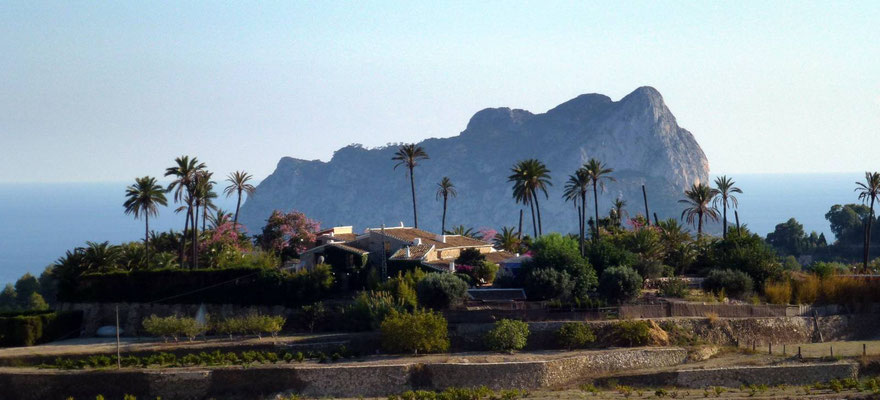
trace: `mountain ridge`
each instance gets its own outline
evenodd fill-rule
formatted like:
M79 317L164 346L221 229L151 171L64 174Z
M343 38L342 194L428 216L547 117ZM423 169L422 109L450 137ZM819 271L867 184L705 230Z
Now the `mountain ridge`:
M549 191L550 198L541 202L544 230L577 231L576 213L570 204L563 204L561 194L565 179L590 157L597 157L614 169L618 182L610 183L605 194L600 196L600 213L607 213L612 199L621 197L628 201L630 216L644 211L640 185L646 184L651 208L663 217L678 216L676 202L686 188L695 181L708 181L708 160L692 134L679 126L658 90L644 85L615 102L606 95L592 93L580 95L539 114L510 107L487 108L476 112L459 135L445 138L429 138L419 142L431 157L415 169L420 227L439 232L442 205L435 200L436 184L443 176L449 176L458 188L459 196L449 201L447 227L458 225L498 228L517 225L521 206L514 204L507 176L514 162L527 158L537 158L548 164L554 184ZM391 161L395 146L367 149L360 145L349 145L336 151L328 162L282 157L273 173L260 183L255 194L243 204L241 219L251 232L257 232L273 209L297 209L326 225L354 225L358 229L381 225L412 224L412 208L407 175ZM523 231L530 232L529 217L525 215Z

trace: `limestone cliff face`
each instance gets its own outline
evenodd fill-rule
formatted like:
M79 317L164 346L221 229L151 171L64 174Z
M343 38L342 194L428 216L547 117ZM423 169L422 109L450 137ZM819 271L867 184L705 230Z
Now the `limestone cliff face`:
M678 217L681 208L675 203L694 181L708 181L709 166L706 156L691 133L679 127L659 92L652 87L640 87L617 102L601 94L585 94L563 103L543 114L508 108L492 108L477 112L460 135L443 139L431 138L420 143L431 157L416 168L415 175L420 228L439 232L443 202L436 200L436 184L447 175L457 187L458 197L449 200L447 226L490 227L517 226L520 207L513 201L507 177L514 163L525 158L536 158L546 163L551 172L553 184L549 191L549 199L540 198L545 231L577 232L577 213L571 204L562 201L563 186L569 175L590 158L596 157L615 170L616 182L609 183L599 198L600 214L608 214L613 199L620 197L627 201L629 215L645 214L640 185L646 184L651 211L662 217ZM366 227L404 224L412 226L412 210L408 177L404 168L393 169L394 147L368 149L358 146L348 146L337 151L329 162L300 160L286 157L280 160L275 171L258 186L257 191L242 207L241 221L256 234L271 211L296 209L321 222L322 226L353 225L359 231ZM526 209L523 230L531 233L529 213Z

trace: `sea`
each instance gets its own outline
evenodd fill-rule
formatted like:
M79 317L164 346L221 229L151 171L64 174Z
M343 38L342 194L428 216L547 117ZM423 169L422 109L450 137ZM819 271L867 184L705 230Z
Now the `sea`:
M123 203L126 183L0 183L0 285L13 282L27 272L38 276L47 265L64 255L65 251L83 245L88 241L118 243L142 239L144 231L143 221L124 214ZM824 233L830 242L834 237L824 216L832 205L859 202L854 191L856 181L864 179L864 173L829 173L825 174L744 174L731 176L745 193L738 195L740 221L751 230L762 235L772 232L776 224L795 218L804 225L805 230ZM170 229L183 230L184 213L173 213L173 207L161 208L158 218L150 218L151 230L161 231ZM226 198L221 195L217 203L222 209L234 211L235 197Z

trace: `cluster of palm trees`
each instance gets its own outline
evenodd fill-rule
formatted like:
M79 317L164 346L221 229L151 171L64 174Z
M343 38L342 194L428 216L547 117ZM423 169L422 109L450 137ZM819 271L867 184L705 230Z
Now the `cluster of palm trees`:
M600 190L604 192L606 182L615 182L611 174L615 171L596 158L592 158L571 174L565 184L563 198L574 203L578 214L579 236L582 254L584 252L587 224L592 228L591 237L595 240L600 239L598 194ZM685 205L681 218L697 228L698 237L702 236L704 223L707 219L717 221L720 213L723 220L723 237L727 238L728 226L727 210L739 207L735 194L742 192L728 176L722 176L715 179L715 188L699 182L693 184L691 188L685 191L685 197L679 202ZM516 203L528 206L531 213L533 237L537 238L543 235L540 201L540 194L549 199L548 189L552 184L550 171L544 163L536 158L519 161L512 167L508 182L512 183L513 197ZM392 158L396 163L393 168L403 166L407 168L411 189L414 227L418 228L418 218L414 177L414 170L421 160L430 159L423 147L413 144L404 144L399 147ZM457 189L448 177L444 177L437 185L437 199L443 201L443 215L441 225L442 232L446 233L446 215L448 199L457 196ZM625 211L626 201L617 198L613 203L611 215L618 225L622 222ZM592 191L594 214L590 225L587 220L587 194ZM520 240L522 236L522 217L516 235ZM876 187L874 198L880 193L880 174ZM646 215L647 222L650 226L650 216Z
M738 208L738 202L735 193L743 193L741 189L735 186L735 181L726 176L721 176L714 179L715 188L703 183L694 183L691 188L685 191L685 198L678 202L686 206L681 215L682 220L686 218L688 223L697 227L698 238L702 236L704 221L709 220L718 221L720 212L723 219L723 238L727 239L728 227L727 209ZM717 209L720 203L722 210Z
M125 214L134 214L135 220L143 216L145 221L145 243L147 265L149 265L149 217L158 215L160 206L167 206L168 201L165 194L173 192L173 202L180 204L175 213L186 211L185 223L178 254L180 266L184 264L187 235L192 242L191 267L198 268L199 226L201 221L202 231L206 231L209 220L214 228L230 221L230 214L216 207L214 201L218 196L214 189L213 173L208 170L206 164L201 162L196 157L182 156L175 159L175 165L166 169L164 176L174 179L166 187L162 187L154 177L147 176L135 179L135 183L126 188ZM254 177L244 171L236 171L227 175L228 186L223 190L226 196L238 195L237 204L233 219L234 230L239 228L238 222L241 200L244 194L252 195L256 189L250 182ZM209 216L209 210L214 210L214 214Z

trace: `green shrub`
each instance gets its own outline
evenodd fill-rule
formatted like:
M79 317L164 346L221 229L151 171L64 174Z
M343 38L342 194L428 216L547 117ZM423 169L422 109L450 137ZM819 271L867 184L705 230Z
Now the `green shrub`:
M420 305L438 310L461 304L466 299L468 286L464 281L452 274L446 273L431 273L419 282L416 288L418 300Z
M642 277L632 268L624 266L607 268L602 274L599 285L599 293L609 301L619 304L636 299L640 293L643 285Z
M370 291L359 293L352 304L347 310L346 317L354 330L373 330L378 329L381 323L391 311L405 312L408 308L404 302L390 293L382 291L376 292Z
M678 278L673 278L661 281L658 288L661 296L665 297L680 298L684 298L689 292L688 284L685 280Z
M712 270L703 281L702 286L704 290L717 294L723 290L728 296L735 298L742 298L747 294L751 292L753 288L753 281L746 273L738 270L725 269L723 270Z
M651 343L650 325L645 321L619 321L612 326L612 332L611 336L615 344L622 346L643 346Z
M82 312L63 312L59 313L48 311L28 311L30 312L10 313L0 314L0 347L11 347L30 346L73 336L79 336L82 320Z
M494 324L494 327L485 335L485 342L488 348L494 351L503 352L510 352L520 350L526 346L529 333L529 328L527 323L518 320L502 319Z
M529 299L540 300L566 299L570 296L575 286L575 282L567 272L548 268L537 268L529 271L525 274L523 285Z
M393 353L422 353L445 352L449 347L449 342L446 319L440 314L424 309L418 309L410 313L402 313L395 311L390 312L380 325L382 346L384 350Z
M268 334L274 337L281 331L286 322L286 318L282 316L273 316L254 313L243 316L233 317L218 320L210 319L210 330L217 334L223 335L227 335L231 338L235 335L253 335L261 338L263 334Z
M592 329L588 324L581 322L568 322L563 324L556 334L559 345L568 349L573 349L584 348L595 341L596 337Z
M186 337L190 340L201 334L205 333L206 329L205 325L200 323L193 318L173 316L163 317L159 317L155 315L151 315L142 321L142 325L147 333L153 336L160 337L166 340L169 336L176 342L180 336Z
M88 273L63 282L59 287L59 302L154 302L159 299L174 297L173 302L180 304L218 304L299 306L321 300L332 293L334 282L330 267L322 266L309 271L291 272L286 270L257 268L198 269L170 269L119 271L104 273Z

